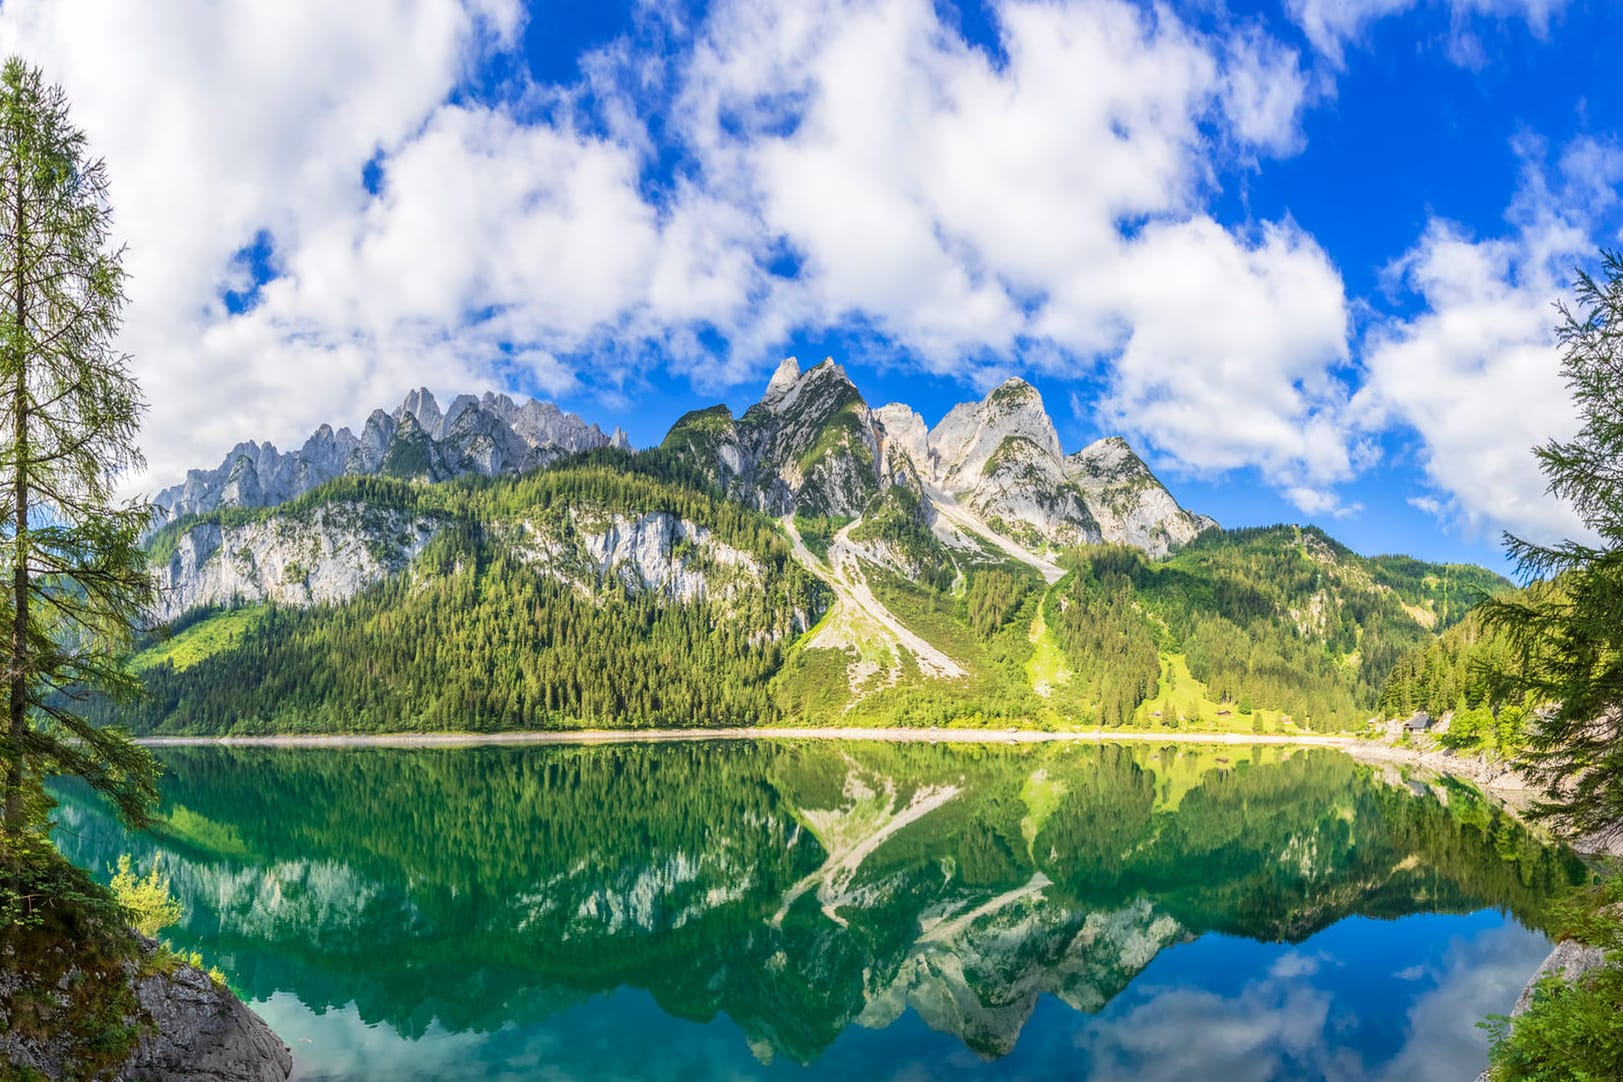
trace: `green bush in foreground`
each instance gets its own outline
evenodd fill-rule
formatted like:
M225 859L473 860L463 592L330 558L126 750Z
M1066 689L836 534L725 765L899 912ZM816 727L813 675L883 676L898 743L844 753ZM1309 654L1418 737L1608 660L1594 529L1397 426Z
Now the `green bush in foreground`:
M1561 935L1606 949L1608 964L1569 984L1555 973L1539 981L1530 1009L1514 1019L1496 1015L1483 1025L1492 1033L1491 1078L1496 1082L1607 1082L1623 1078L1623 968L1623 875L1575 897L1559 909Z
M138 876L132 868L130 855L124 853L118 860L110 885L112 893L124 910L131 925L142 934L154 939L160 930L177 922L182 915L181 905L170 891L169 878L162 876L160 867L156 863L145 877Z

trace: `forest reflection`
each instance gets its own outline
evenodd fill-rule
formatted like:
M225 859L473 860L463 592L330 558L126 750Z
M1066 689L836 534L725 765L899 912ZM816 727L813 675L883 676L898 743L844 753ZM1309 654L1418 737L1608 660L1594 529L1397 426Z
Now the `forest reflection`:
M723 1014L741 1028L758 1060L815 1061L847 1027L886 1028L908 1010L984 1058L1009 1054L1043 996L1090 1015L1103 1010L1164 948L1215 932L1261 942L1298 942L1346 918L1502 909L1538 929L1550 899L1585 874L1577 860L1545 845L1471 787L1448 779L1415 780L1332 751L1267 747L979 746L771 741L440 749L165 749L163 825L153 834L130 836L82 789L58 783L58 840L70 860L101 871L126 851L147 867L159 854L186 911L175 945L203 951L252 1000L291 995L316 1014L344 1008L411 1039L430 1030L481 1034L543 1020L616 988L642 990L674 1018L707 1021Z

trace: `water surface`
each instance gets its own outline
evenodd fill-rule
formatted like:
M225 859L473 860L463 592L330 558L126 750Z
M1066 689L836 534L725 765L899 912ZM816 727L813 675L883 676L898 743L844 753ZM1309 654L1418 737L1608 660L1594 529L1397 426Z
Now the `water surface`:
M1430 1079L1474 1076L1486 1056L1480 1017L1505 1010L1549 946L1538 929L1550 896L1583 873L1461 782L1416 779L1324 750L1047 745L998 747L728 741L696 744L430 749L164 749L164 824L156 834L127 837L95 802L63 784L58 841L71 859L102 872L124 851L144 866L160 855L186 913L169 937L177 948L202 951L294 1049L296 1079L662 1079L759 1078Z

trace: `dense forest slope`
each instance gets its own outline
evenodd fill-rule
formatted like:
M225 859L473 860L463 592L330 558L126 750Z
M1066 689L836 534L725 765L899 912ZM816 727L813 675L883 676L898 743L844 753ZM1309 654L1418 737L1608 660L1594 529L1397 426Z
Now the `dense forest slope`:
M376 469L356 467L278 503L197 470L149 545L162 590L153 617L162 627L134 659L152 693L134 706L98 705L99 716L147 732L223 733L801 724L1214 726L1249 731L1356 728L1374 711L1393 663L1459 621L1472 599L1506 584L1484 569L1358 556L1311 527L1228 530L1182 508L1125 441L1110 437L1067 457L1035 389L1016 379L949 413L933 430L903 404L872 409L832 361L803 371L791 359L777 371L762 401L737 418L722 406L682 416L659 448L633 454L571 420L586 449L479 456L463 439L456 470L441 468L478 405L470 398L444 417L423 391L372 427L393 432ZM558 411L504 404L502 416L555 419ZM253 463L246 452L220 469L242 477Z

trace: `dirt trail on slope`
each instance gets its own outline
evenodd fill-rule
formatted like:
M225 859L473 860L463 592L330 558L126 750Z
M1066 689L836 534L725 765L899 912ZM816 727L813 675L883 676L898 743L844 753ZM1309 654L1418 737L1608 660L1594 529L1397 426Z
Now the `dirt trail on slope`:
M926 494L940 517L961 530L990 542L1011 557L1038 570L1049 584L1057 582L1066 572L1059 566L996 532L959 504L945 491L931 486L926 489Z
M831 541L827 565L808 550L789 515L781 520L790 540L795 557L835 590L836 605L808 647L842 649L855 646L864 659L851 668L852 692L878 672L879 665L871 656L876 636L891 653L889 682L893 684L900 674L899 649L904 648L913 655L922 674L931 677L950 679L966 675L966 670L946 654L907 628L874 596L867 583L855 545L849 540L849 532L862 522L860 518L836 533Z

